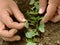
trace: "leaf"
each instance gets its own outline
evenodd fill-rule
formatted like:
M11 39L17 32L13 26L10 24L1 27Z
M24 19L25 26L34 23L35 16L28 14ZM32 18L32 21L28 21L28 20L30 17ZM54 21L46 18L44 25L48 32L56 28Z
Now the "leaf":
M35 6L38 11L39 9L39 2L37 0L34 4L34 6Z
M44 27L45 27L44 23L40 23L39 27L39 31L43 33L44 31L45 33Z
M28 38L30 39L26 39L26 42L33 42L32 38Z
M34 21L36 20L36 17L31 17L30 19Z
M29 28L29 24L28 21L25 21L25 27L28 28Z
M39 38L35 37L31 40L33 40L33 42L37 42L38 43L39 42Z
M35 15L38 14L37 12L33 10L34 11L30 11L29 14Z
M31 16L29 12L30 11L27 11L26 15L29 19Z
M34 10L35 6L30 9L33 10Z
M31 30L27 32L26 35L27 38L31 38L39 34L37 33L39 32L36 32L32 30Z
M30 38L28 41L27 39L27 45L36 45L38 44L34 43Z
M30 21L30 25L34 25L33 26L35 25L35 21Z
M27 45L36 45L36 43L30 42L28 42Z
M28 4L33 5L35 1L36 0L30 0L30 3Z

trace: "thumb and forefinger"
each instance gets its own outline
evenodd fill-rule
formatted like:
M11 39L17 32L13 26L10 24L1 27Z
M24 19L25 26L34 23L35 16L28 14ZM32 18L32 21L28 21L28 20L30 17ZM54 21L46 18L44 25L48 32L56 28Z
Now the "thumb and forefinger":
M13 1L10 5L10 7L16 19L20 22L25 22L26 20L24 16L20 10L19 9L15 2Z

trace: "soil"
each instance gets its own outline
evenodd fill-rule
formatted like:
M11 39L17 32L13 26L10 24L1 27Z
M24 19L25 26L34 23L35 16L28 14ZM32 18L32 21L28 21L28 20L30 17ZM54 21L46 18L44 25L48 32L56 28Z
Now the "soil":
M60 22L57 23L47 22L45 28L45 33L40 35L42 36L38 38L39 43L37 44L40 45L60 45ZM29 0L25 1L27 0L18 0L15 2L19 2L17 3L19 7L22 12L22 14L23 12L25 16L26 11L31 8L30 7L29 4L28 6ZM26 45L25 37L23 35L23 37L20 41L16 42L5 42L4 40L3 45Z

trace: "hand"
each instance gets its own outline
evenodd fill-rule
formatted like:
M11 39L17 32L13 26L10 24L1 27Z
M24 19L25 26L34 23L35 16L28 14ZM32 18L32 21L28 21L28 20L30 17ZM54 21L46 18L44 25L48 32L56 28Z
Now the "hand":
M3 40L8 41L17 41L21 39L20 36L16 35L13 34L17 33L18 30L14 29L8 30L10 31L6 30L5 31L5 26L0 20L0 36Z
M44 22L45 23L49 21L49 20L53 22L57 22L60 21L60 8L59 8L60 5L58 0L48 0L50 1L46 0L40 0L40 5L39 14L45 13L44 12L46 9L47 6L47 11L41 22ZM47 5L48 3L48 7ZM58 9L56 8L58 7ZM57 12L56 13L56 11L57 11ZM56 14L57 13L59 14ZM59 5L59 6L58 6L58 5Z
M8 28L12 28L19 29L23 28L24 26L25 19L23 15L19 10L17 5L16 4L13 0L0 0L0 21L2 21ZM14 13L15 18L21 23L15 22L14 22L10 16L11 14L11 17Z

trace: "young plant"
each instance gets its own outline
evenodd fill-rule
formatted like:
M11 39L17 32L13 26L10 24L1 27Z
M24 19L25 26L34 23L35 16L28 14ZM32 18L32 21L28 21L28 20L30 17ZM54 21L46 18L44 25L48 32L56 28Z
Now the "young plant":
M39 33L38 32L40 31L41 32L44 33L45 32L44 27L45 27L44 23L42 23L40 21L43 17L39 15L38 15L38 11L39 11L39 0L30 0L30 3L29 4L33 6L30 10L27 11L26 15L27 15L28 18L27 21L25 23L26 30L27 32L25 34L26 35L26 42L28 43L26 45L37 45L37 43L36 43L37 41L33 41L37 39L36 36L39 36ZM33 39L35 39L33 40Z

